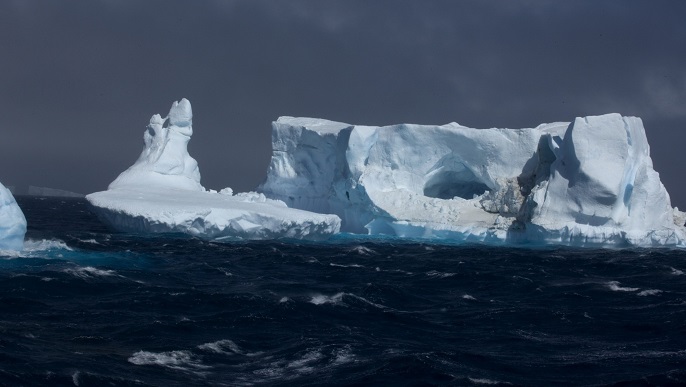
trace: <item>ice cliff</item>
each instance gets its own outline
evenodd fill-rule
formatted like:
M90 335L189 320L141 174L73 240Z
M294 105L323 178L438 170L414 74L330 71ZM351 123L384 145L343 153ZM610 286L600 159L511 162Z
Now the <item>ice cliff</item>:
M11 192L0 183L0 250L23 250L24 238L27 228L26 220L23 213L17 204Z
M203 238L218 240L287 238L324 239L339 231L340 219L334 215L325 215L289 208L281 201L268 199L262 194L252 192L235 194L228 188L219 192L206 190L200 183L200 174L197 162L188 154L187 145L193 133L191 104L187 99L174 103L167 117L153 115L144 133L144 148L138 160L111 183L107 191L90 194L86 197L101 220L116 229L127 232L144 233L184 233Z
M349 232L494 243L535 243L583 246L684 246L686 239L686 214L671 206L669 196L653 168L644 128L639 118L609 114L576 119L570 123L553 123L525 129L472 129L453 123L441 126L407 124L381 127L353 125L319 119L282 117L273 123L272 139L273 153L266 180L258 189L270 198L282 200L290 207L339 215L342 219L342 230Z

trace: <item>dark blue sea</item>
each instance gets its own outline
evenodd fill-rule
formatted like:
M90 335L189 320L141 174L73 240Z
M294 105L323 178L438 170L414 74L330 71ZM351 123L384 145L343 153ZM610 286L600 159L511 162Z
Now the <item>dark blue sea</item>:
M18 197L29 224L26 252L0 256L0 385L140 386L357 385L413 386L418 385L627 385L686 385L686 250L598 250L558 248L534 249L444 245L388 239L375 240L343 235L323 244L288 241L217 243L175 235L145 237L109 231L92 215L85 200Z

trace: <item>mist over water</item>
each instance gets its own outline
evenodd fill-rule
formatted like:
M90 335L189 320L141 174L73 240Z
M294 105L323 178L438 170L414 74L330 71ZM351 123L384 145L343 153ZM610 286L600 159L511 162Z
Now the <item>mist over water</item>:
M21 253L0 252L0 384L13 385L329 385L413 385L424 383L439 385L603 385L619 383L673 385L686 384L686 250L589 250L560 248L534 249L439 245L390 239L380 240L344 235L326 243L274 242L217 243L173 235L144 237L112 232L99 223L82 199L17 198L29 222L27 249Z

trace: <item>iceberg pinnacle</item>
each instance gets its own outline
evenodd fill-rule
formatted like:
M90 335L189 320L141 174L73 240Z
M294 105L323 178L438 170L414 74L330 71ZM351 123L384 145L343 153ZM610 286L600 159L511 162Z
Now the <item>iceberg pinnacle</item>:
M27 229L27 223L23 213L17 204L11 192L5 186L0 183L0 250L22 250L24 245L24 239Z
M174 102L166 119L157 114L153 115L144 133L144 148L138 160L111 183L107 191L93 193L86 197L101 220L117 230L136 233L183 233L207 239L220 240L292 238L305 239L324 239L339 231L340 219L335 215L324 215L287 207L282 201L268 199L262 194L253 192L234 194L229 187L219 192L206 190L200 183L200 174L197 162L188 154L187 145L193 133L191 104L186 98L178 102Z
M538 243L588 246L685 246L686 236L683 220L686 215L671 206L669 196L653 168L644 127L639 118L609 114L575 119L572 123L543 124L535 128L515 129L471 129L455 123L439 126L405 124L381 127L352 125L319 119L282 117L272 124L273 153L266 181L258 189L268 197L282 200L292 207L339 215L343 220L342 229L349 232L494 243Z
M128 186L157 186L172 189L203 191L205 190L200 183L200 174L197 162L188 154L187 146L193 133L192 128L192 111L190 103L187 99L183 99L179 102L174 102L167 117L163 119L158 113L152 116L144 134L144 140L145 146L139 158L132 166L122 173L110 184L109 189L121 188Z

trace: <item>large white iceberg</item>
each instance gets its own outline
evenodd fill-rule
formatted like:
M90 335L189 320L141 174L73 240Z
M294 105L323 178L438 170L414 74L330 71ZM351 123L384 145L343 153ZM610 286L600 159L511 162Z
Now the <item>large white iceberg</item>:
M27 223L23 213L17 204L11 192L0 183L0 250L22 250L24 245L24 238L27 228Z
M671 206L669 196L652 166L647 139L640 118L609 115L580 118L571 123L554 123L526 129L471 129L455 123L439 126L405 124L381 127L352 125L319 119L282 117L272 124L273 153L267 179L258 189L268 197L282 200L292 207L323 213L336 213L343 219L342 230L350 232L495 243L546 243L581 246L684 246L686 239L686 214Z
M174 103L167 117L153 116L144 134L145 147L138 160L111 183L107 191L92 193L86 197L101 220L118 230L137 233L184 233L213 240L294 238L311 239L325 239L340 230L340 219L335 215L324 215L287 207L282 201L268 199L256 192L235 194L228 188L220 192L208 191L200 184L200 174L197 162L188 154L187 145L192 135L192 113L190 101L183 99Z

